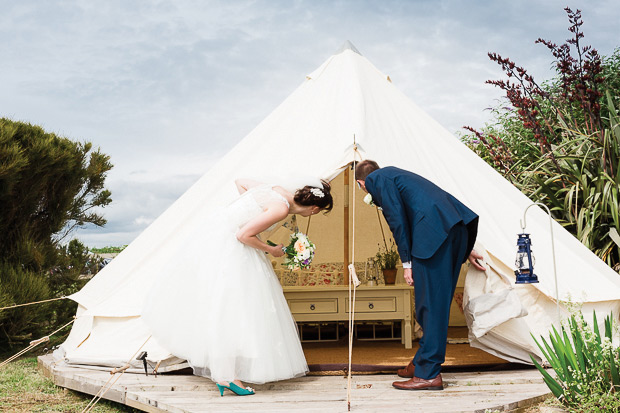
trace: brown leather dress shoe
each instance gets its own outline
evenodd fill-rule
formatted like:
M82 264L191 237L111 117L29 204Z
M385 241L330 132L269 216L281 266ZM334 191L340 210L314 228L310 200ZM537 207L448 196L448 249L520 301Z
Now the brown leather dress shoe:
M414 374L415 366L414 366L412 361L410 361L410 363L403 369L398 369L396 374L400 377L405 378L413 378Z
M407 381L398 382L394 382L393 385L396 389L405 390L443 390L443 384L441 374L438 374L435 378L427 380L415 377Z

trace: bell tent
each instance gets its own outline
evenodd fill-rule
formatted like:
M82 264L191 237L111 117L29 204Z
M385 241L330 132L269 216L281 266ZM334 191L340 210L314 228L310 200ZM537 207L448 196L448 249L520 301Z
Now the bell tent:
M130 359L151 334L141 318L141 310L154 276L172 263L195 258L183 256L181 245L191 241L187 235L216 207L231 202L236 196L235 178L260 178L295 190L295 183L312 184L322 178L332 182L335 206L331 214L297 220L301 230L309 230L309 236L317 246L316 262L340 262L373 256L382 240L380 224L389 232L374 208L362 203L363 193L352 186L351 163L371 158L383 166L396 166L424 176L455 196L480 216L477 248L485 257L490 269L485 274L464 266L461 277L465 277L464 306L471 344L507 360L530 363L529 354L543 357L529 334L546 335L552 324L557 324L556 292L548 215L538 207L529 208L526 229L532 234L539 284L514 285L513 265L516 251L516 237L524 211L532 202L460 141L400 92L391 80L347 42L341 49L305 78L299 87L252 131L237 144L80 291L69 297L78 303L77 317L69 337L54 355L71 365L118 366L130 362L138 369L140 361ZM585 315L595 310L600 317L608 313L620 314L620 277L554 220L555 251L558 299L580 304ZM160 363L159 371L173 370L187 365L174 357L153 338L143 346L150 361ZM488 307L480 304L493 295L508 298ZM342 206L351 205L348 216ZM560 318L568 314L562 305Z

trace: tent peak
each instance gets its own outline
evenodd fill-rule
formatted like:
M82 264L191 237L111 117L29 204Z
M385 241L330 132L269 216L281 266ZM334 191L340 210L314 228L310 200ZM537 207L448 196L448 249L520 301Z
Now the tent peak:
M342 46L337 50L336 55L341 53L345 51L346 50L350 50L360 55L361 57L361 54L353 44L348 40L346 40Z

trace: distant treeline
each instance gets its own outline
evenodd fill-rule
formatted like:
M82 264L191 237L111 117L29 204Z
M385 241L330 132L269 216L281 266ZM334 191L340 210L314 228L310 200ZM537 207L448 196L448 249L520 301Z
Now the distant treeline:
M109 246L98 248L90 248L91 252L100 254L107 253L119 253L124 250L127 246L128 245L124 245L122 246Z

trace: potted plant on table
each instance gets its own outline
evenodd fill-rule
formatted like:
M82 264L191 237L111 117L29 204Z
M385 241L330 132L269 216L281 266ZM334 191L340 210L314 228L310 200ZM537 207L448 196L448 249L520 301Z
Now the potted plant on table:
M376 260L379 266L382 270L386 286L395 284L396 276L397 271L396 266L399 260L399 255L397 251L396 247L393 240L389 248L383 248L379 247L379 250L376 255Z

